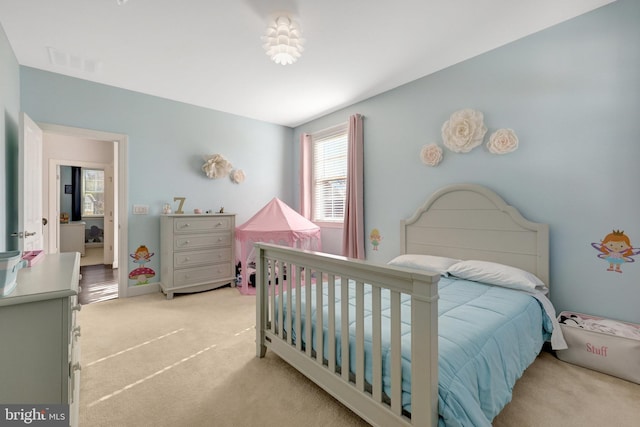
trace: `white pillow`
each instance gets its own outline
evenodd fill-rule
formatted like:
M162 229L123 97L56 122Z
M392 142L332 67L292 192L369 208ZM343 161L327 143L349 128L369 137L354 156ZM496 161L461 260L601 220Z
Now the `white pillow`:
M428 255L412 254L404 254L406 255L401 255L388 262L389 265L424 270L437 273L445 276L448 268L461 260L444 257Z
M459 262L449 267L448 273L460 278L490 284L514 289L527 291L542 290L546 289L544 283L537 277L533 274L515 267L507 266L502 264L484 261L472 260L468 260Z

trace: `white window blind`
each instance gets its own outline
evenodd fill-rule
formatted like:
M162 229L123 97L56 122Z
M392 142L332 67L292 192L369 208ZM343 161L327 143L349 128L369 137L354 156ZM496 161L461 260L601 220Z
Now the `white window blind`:
M313 198L312 202L313 210L313 220L317 222L343 222L344 218L346 190L347 162L347 137L348 123L340 125L317 133L312 134L313 158Z
M82 217L100 216L104 216L104 171L102 170L87 169L83 168L82 171L83 206Z

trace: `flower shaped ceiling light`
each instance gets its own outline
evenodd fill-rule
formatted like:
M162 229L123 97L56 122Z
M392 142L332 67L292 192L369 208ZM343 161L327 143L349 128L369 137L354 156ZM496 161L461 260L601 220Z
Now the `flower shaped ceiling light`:
M289 16L281 15L272 21L268 26L265 34L262 38L265 43L263 46L268 56L277 64L286 65L294 63L300 57L303 50L304 39L301 38L301 31L297 23L292 20Z

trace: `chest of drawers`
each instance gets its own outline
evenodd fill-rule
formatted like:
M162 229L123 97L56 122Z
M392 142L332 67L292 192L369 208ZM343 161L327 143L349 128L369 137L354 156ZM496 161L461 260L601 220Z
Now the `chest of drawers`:
M80 259L78 253L48 254L33 267L21 269L18 274L16 289L8 296L0 299L0 402L4 404L41 405L60 404L69 406L68 420L71 427L78 426L80 379L80 328L77 322L76 312L81 308L77 301Z
M204 291L217 288L229 284L235 284L234 245L235 215L231 214L191 215L176 215L161 215L161 278L160 285L167 298L171 299L175 293L184 293Z

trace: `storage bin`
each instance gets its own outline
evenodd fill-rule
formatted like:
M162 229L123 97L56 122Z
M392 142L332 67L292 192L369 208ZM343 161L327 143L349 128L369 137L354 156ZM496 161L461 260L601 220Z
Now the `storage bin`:
M9 295L15 288L17 284L17 274L18 270L26 266L27 262L21 259L21 251L10 251L8 252L0 252L0 297Z
M560 360L588 368L640 384L640 325L578 313L564 311L558 317L563 334L568 346L567 350L559 350L555 353Z

